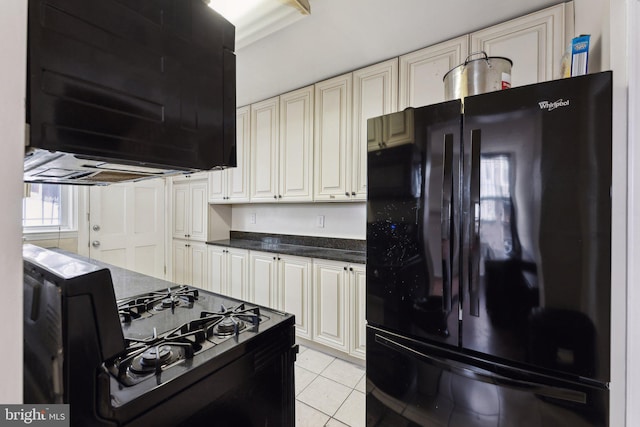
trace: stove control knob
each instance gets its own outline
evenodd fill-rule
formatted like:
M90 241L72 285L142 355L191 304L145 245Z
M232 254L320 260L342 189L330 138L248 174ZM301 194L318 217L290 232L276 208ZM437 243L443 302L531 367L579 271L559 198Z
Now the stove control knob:
M95 248L98 248L100 245L100 241L95 240L95 241L92 242L92 246Z

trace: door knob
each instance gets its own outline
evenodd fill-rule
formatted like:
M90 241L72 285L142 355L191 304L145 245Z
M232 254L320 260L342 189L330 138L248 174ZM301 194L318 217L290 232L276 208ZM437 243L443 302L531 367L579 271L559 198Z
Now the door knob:
M100 241L95 240L92 242L92 246L96 248L98 248L100 245Z
M94 232L95 230L96 232L100 230L100 226L96 224L95 226L94 224L92 228Z

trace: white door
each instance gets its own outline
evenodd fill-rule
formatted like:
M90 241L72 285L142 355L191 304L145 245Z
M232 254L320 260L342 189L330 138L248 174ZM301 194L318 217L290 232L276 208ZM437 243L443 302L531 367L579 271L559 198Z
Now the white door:
M165 214L165 188L164 179L152 179L135 183L117 184L101 187L96 186L90 189L89 213L89 257L120 267L159 278L164 278Z

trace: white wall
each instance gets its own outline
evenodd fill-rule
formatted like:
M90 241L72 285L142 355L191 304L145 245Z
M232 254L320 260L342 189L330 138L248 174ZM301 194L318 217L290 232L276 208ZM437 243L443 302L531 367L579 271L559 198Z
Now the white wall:
M238 231L285 234L340 238L361 239L366 239L366 203L362 202L348 203L278 204L258 204L234 205L232 211L232 230ZM318 216L324 216L324 225L323 229L317 226ZM255 214L256 222L251 224L251 214Z
M628 162L629 175L628 180L628 234L629 240L627 250L627 292L626 296L627 318L627 329L626 334L627 344L626 365L627 391L626 426L640 426L640 363L640 305L640 289L637 285L640 280L640 265L637 261L640 257L640 125L637 120L640 116L640 1L628 0L624 9L623 4L619 5L620 20L627 16L626 26L628 35L626 49L617 55L628 59L628 86L629 106L628 115L629 119L628 139L629 143Z
M21 214L21 204L23 191L22 180L22 159L24 155L24 145L26 57L27 0L1 0L0 5L0 51L2 55L2 65L0 69L0 130L2 149L0 157L0 182L2 186L2 209L0 209L0 273L2 277L2 288L3 308L0 312L0 342L2 342L2 371L0 393L0 403L22 403L22 292L22 264L21 241L22 237Z

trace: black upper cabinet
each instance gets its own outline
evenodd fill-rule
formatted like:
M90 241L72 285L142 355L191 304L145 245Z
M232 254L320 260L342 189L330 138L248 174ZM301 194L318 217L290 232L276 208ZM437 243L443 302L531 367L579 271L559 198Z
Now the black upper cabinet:
M207 170L217 166L235 166L235 80L234 27L200 0L29 0L29 80L27 97L31 147L74 154L89 158L160 167L203 169Z

